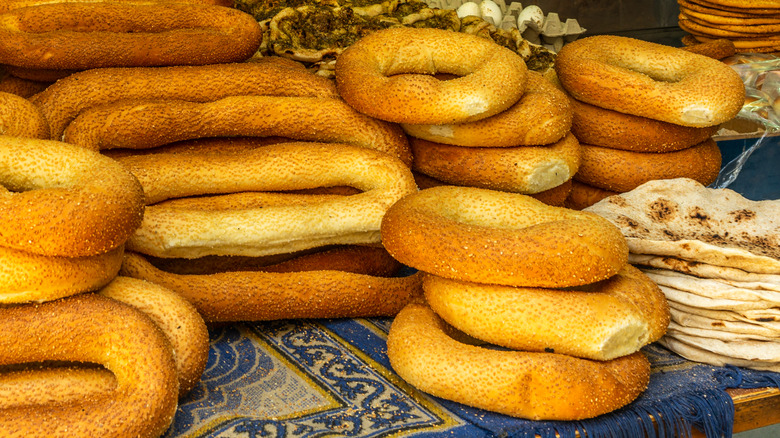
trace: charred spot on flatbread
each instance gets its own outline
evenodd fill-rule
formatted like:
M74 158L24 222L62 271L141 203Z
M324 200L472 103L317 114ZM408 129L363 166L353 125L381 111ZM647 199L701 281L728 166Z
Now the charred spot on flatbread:
M662 223L667 222L673 219L677 216L677 204L665 198L660 198L649 205L650 208L648 213L654 221Z
M757 212L745 209L741 209L739 210L733 211L729 213L735 223L740 223L749 221L754 220Z

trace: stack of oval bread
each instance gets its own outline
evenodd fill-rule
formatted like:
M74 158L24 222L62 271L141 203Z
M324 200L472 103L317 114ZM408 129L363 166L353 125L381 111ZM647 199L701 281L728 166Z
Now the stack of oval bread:
M96 152L65 143L20 136L0 135L0 196L0 216L5 227L0 234L0 342L2 351L0 381L0 430L17 436L50 436L63 429L76 436L117 435L160 436L172 422L178 397L188 393L198 382L207 362L209 344L205 323L193 306L180 295L154 284L118 275L127 239L141 223L144 208L142 189L137 179L121 164ZM22 119L26 113L15 113Z
M780 201L751 201L728 189L708 189L692 179L682 178L649 182L627 193L607 198L586 209L608 219L617 226L626 237L630 249L629 260L658 284L668 299L672 317L669 329L659 343L691 360L719 366L732 365L750 368L780 371L780 240Z
M739 75L724 63L706 56L671 47L622 37L603 35L578 40L564 47L557 56L555 70L562 86L570 96L574 115L572 133L580 140L582 157L567 204L571 208L584 208L607 196L629 191L650 180L684 177L694 179L706 185L715 181L720 170L721 160L719 148L711 137L722 123L735 117L744 104L745 90Z
M400 124L408 135L414 159L412 167L421 188L444 184L477 187L533 195L549 203L561 205L568 192L570 181L579 167L579 143L570 133L571 110L566 96L541 74L528 69L519 55L486 39L442 30L398 28L375 32L352 45L339 56L335 72L336 83L342 97L357 110L376 118Z
M422 190L399 201L389 209L382 222L382 241L389 252L400 261L425 273L423 281L424 298L407 306L395 317L388 336L388 356L396 373L423 392L477 407L527 419L572 420L594 417L628 404L642 392L649 381L649 363L639 348L662 337L669 321L669 311L663 294L649 278L627 263L628 249L619 229L597 215L548 205L525 195L466 187L441 186ZM498 345L508 350L496 350L489 345Z
M780 3L775 0L678 0L680 12L678 19L679 26L689 34L682 38L685 45L695 45L699 43L707 43L720 39L730 40L739 52L750 53L762 53L777 52L780 48Z

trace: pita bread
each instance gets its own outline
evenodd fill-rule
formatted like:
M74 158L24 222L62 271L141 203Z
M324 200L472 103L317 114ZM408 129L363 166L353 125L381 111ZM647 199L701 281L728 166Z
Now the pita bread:
M768 302L760 301L742 301L730 299L718 298L713 298L661 285L659 287L666 297L668 301L672 301L693 307L715 310L754 311L761 310L765 311L769 309L779 309Z
M780 19L761 18L756 20L750 18L732 19L730 20L724 17L711 20L698 14L681 12L679 16L683 19L696 23L702 26L715 27L719 29L737 32L752 35L766 35L776 34L780 29Z
M746 271L741 269L681 259L679 258L630 253L628 260L631 264L675 271L693 275L697 277L719 279L728 282L738 282L766 284L773 286L764 287L773 290L778 285L780 285L780 275L764 274L760 274Z
M775 15L780 14L780 5L774 0L763 0L759 1L741 0L691 0L692 3L696 3L709 8L730 11L738 11L758 15Z
M654 269L641 269L644 273L660 286L665 286L711 298L715 298L749 302L764 302L770 307L780 307L780 292L769 290L739 288L714 279L703 279L674 271Z
M708 337L695 336L678 332L673 335L668 333L663 337L676 339L687 344L695 346L710 352L718 354L727 357L752 361L773 362L780 364L780 342L774 342L742 340L725 341Z
M756 327L780 334L780 309L776 309L776 314L774 318L750 318L744 312L729 310L717 310L698 308L689 306L676 302L669 302L670 314L674 311L678 318L678 323L688 326L696 326L704 328L713 327L723 327L731 330L748 332Z
M681 12L686 18L704 23L709 23L714 26L721 25L738 25L742 26L749 25L772 25L780 23L780 18L773 16L756 16L744 14L740 14L740 16L727 16L712 14L685 8L681 6Z
M761 15L751 13L746 10L742 9L731 11L705 6L685 0L678 0L680 11L688 12L692 11L709 16L729 17L736 18L761 18ZM774 15L770 13L768 19L774 19Z
M750 272L769 274L780 274L780 200L752 201L729 189L710 189L689 178L650 181L628 192L608 197L585 209L603 216L617 226L626 237L631 253L670 256L722 266L735 267Z
M667 335L674 337L679 334L702 337L702 338L715 339L725 341L759 341L777 343L778 339L778 335L773 333L769 336L761 334L749 334L709 328L690 327L682 325L672 320L667 329Z
M665 336L658 341L661 345L687 359L692 361L704 363L716 366L720 366L731 365L759 370L780 372L780 363L776 362L771 362L755 361L733 358L708 351L696 346L685 343L675 338Z

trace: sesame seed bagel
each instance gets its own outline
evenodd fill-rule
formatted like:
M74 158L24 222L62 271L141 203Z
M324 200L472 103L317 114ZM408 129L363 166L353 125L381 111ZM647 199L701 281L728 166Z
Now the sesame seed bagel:
M102 254L79 257L66 257L44 256L10 248L0 246L0 303L17 303L49 301L84 292L96 290L106 285L117 275L122 262L123 246Z
M555 70L564 89L577 100L620 112L659 120L684 126L703 127L717 125L734 118L744 105L745 89L740 76L730 67L717 60L676 48L619 36L599 35L574 41L561 49L556 59Z
M483 119L505 110L517 102L525 91L528 71L524 61L518 54L490 40L473 35L431 28L398 27L376 31L363 37L339 55L335 69L335 80L340 94L346 102L361 112L379 119L398 123L421 124L443 124L458 123ZM432 76L437 73L454 74L459 78L443 81Z
M240 63L191 66L118 68L93 69L73 74L56 82L39 94L30 98L43 112L50 125L52 139L60 139L66 126L82 111L91 107L121 100L140 99L170 99L197 102L208 102L235 95L261 95L339 97L333 81L315 75L301 69L268 62Z
M0 245L40 255L66 257L82 257L106 253L122 245L141 223L144 209L143 190L137 179L121 164L96 152L73 145L56 141L2 136L0 140L0 185L8 190L0 190Z
M90 108L78 115L67 127L63 136L64 141L91 149L100 150L118 148L135 149L155 147L179 141L215 137L254 136L263 137L278 136L296 140L352 144L389 153L411 166L412 157L406 136L397 125L372 118L356 111L340 99L309 97L275 96L230 96L215 101L202 103L173 100L148 100L124 101ZM155 126L152 131L147 126Z
M648 385L651 368L646 357L640 352L608 361L595 361L558 354L517 351L503 351L468 344L452 337L453 330L425 304L413 303L403 309L392 322L387 341L388 357L395 372L413 386L429 394L475 407L512 416L534 420L576 420L594 417L615 410L633 401Z
M124 0L120 2L82 2L44 3L10 10L0 15L0 63L29 68L44 69L89 69L105 67L120 67L211 64L243 61L252 56L260 45L263 30L251 15L233 8L205 4Z
M618 192L606 190L589 185L573 179L572 182L571 189L564 204L565 207L577 210L581 210L590 206L609 196L620 194Z
M209 348L209 336L205 323L195 307L183 297L175 292L156 284L138 279L122 276L118 276L100 290L99 294L132 306L150 317L162 331L170 342L173 349L179 384L178 397L186 396L199 381L207 363Z
M706 140L716 133L720 126L702 127L690 127L678 125L644 117L622 113L571 99L573 114L573 120L571 131L581 143L604 147L640 152L648 152L657 153L677 151L700 143Z
M126 253L121 271L122 275L146 280L175 291L192 303L207 322L257 321L299 318L348 318L380 316L393 316L413 298L422 295L420 273L404 277L381 277L335 270L322 270L287 272L242 271L184 275L163 271L150 263L143 255L136 253Z
M210 154L152 154L118 158L141 181L148 204L142 225L128 241L128 250L163 258L196 258L209 255L233 255L256 256L293 252L333 244L365 244L378 243L381 218L389 206L402 197L417 190L411 171L403 162L385 153L366 148L334 143L292 142L248 150L240 153ZM222 194L250 191L281 191L349 185L362 192L353 196L323 199L315 204L278 206L216 211L196 208L187 209L155 204L168 199L199 195Z
M410 137L410 144L414 158L413 169L418 172L448 183L460 186L467 186L527 194L539 193L559 186L573 177L579 168L580 162L579 142L573 135L569 134L554 144L542 146L492 147L476 148L448 145Z
M407 134L414 137L434 142L453 145L476 147L504 147L536 145L545 145L557 142L569 132L572 120L570 104L566 95L538 72L528 70L528 79L526 91L516 103L506 110L493 116L473 122L442 125L421 125L403 124L402 127Z
M424 277L423 288L427 302L440 317L456 328L477 339L516 350L557 353L594 360L608 360L634 353L647 344L655 341L665 334L670 316L665 296L654 282L639 270L627 264L614 276L596 283L571 289L524 288L463 282L430 275Z
M61 435L76 436L114 436L159 437L170 426L177 407L178 380L171 345L165 336L149 317L138 310L112 299L89 293L40 304L29 304L0 307L0 366L50 361L83 362L101 365L116 376L116 389L107 397L84 399L74 403L8 407L0 412L0 429L11 436L48 437Z
M467 187L440 186L423 190L403 198L392 206L385 215L381 225L382 242L390 254L402 263L419 270L443 277L472 282L535 287L562 287L587 284L614 276L628 260L627 244L617 228L599 216L551 206L524 195Z
M662 153L649 153L628 151L581 144L582 161L579 170L573 179L595 187L614 192L627 192L648 181L684 177L691 178L705 185L711 184L718 176L721 166L721 155L719 147L713 139L709 138L698 145L677 151Z
M49 134L49 129L48 124L40 110L27 99L17 95L0 91L0 135L19 137L47 139Z

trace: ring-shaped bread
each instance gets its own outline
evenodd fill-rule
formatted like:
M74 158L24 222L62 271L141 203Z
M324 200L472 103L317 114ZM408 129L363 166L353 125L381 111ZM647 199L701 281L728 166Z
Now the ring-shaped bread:
M47 122L39 108L34 105L27 99L18 95L0 91L0 135L19 137L47 139L49 135L49 128Z
M564 204L568 208L579 210L584 209L594 204L607 197L619 194L619 192L612 191L603 189L589 185L573 179L572 182L571 189Z
M151 100L125 101L95 107L85 110L70 123L64 132L63 141L91 149L100 150L117 148L134 149L151 148L179 141L215 137L256 136L260 137L277 136L296 140L351 144L382 151L394 156L411 166L412 157L406 136L397 125L372 118L356 111L340 99L293 96L229 96L216 101L203 103L171 100ZM147 126L155 126L152 131Z
M80 257L61 257L45 256L0 246L0 304L49 301L84 292L97 290L110 282L118 273L122 263L123 245L104 254Z
M0 365L35 363L49 361L58 362L83 362L101 365L113 373L117 383L114 391L95 398L81 400L75 403L8 407L0 411L0 430L15 436L44 437L61 435L66 429L69 436L119 436L160 437L170 425L176 412L178 387L177 374L171 344L151 319L140 311L118 301L92 293L88 293L40 304L29 304L0 307Z
M93 69L73 74L56 82L39 94L30 98L42 111L50 126L52 139L60 139L66 126L80 113L88 108L122 100L145 99L167 99L197 102L207 102L238 95L255 95L339 97L333 81L313 74L305 70L268 62L246 62L240 63L193 66L114 68Z
M707 185L715 181L720 171L722 162L721 153L717 144L711 137L697 145L677 151L661 153L650 153L621 150L581 144L581 166L573 179L595 187L614 192L627 192L648 181L686 177Z
M640 152L660 153L677 151L700 143L706 140L716 133L720 126L702 127L688 127L639 116L622 113L571 99L573 114L573 119L571 131L581 143L610 148Z
M735 117L744 104L745 88L739 75L729 66L717 60L669 46L614 35L599 35L577 40L564 46L556 57L555 70L564 89L576 99L594 105L621 112L691 127L706 127L720 124Z
M570 131L572 120L572 114L568 97L541 74L534 71L529 71L526 90L520 99L512 106L506 110L493 116L473 122L441 125L421 125L403 124L402 127L408 135L433 142L460 146L479 147L502 147L547 145L558 141Z
M440 317L459 330L482 341L516 350L557 353L594 360L609 360L634 353L647 344L655 341L665 334L670 317L665 296L653 281L636 268L627 264L614 276L593 284L567 289L526 288L463 282L430 275L424 277L423 288L427 302Z
M5 187L0 192L0 245L40 255L67 257L82 257L105 253L122 245L141 223L144 209L143 190L137 179L121 164L94 151L58 141L0 136L0 187Z
M163 271L153 265L139 253L125 253L125 258L120 274L149 281L175 291L192 303L207 322L263 321L268 320L322 318L388 317L397 314L412 298L421 296L422 275L418 273L403 277L384 277L334 270L321 270L285 272L242 271L184 275Z
M251 15L233 8L195 3L135 1L124 0L120 2L77 2L43 3L11 10L0 14L0 63L38 69L71 69L80 70L107 67L129 67L179 65L201 65L244 61L252 56L260 45L263 30Z
M650 365L643 353L639 352L608 361L595 361L559 354L501 350L482 347L458 340L464 335L453 337L453 330L425 304L411 303L394 318L387 338L387 353L393 370L411 385L429 394L475 407L512 416L534 420L579 420L607 413L626 405L638 397L648 384L650 375Z
M257 256L292 252L333 244L367 244L380 242L379 228L383 214L395 201L417 190L411 170L400 160L385 153L361 147L331 143L300 143L295 142L272 145L231 154L153 154L118 158L140 181L148 203L141 226L128 241L127 249L158 257L196 258L208 255L234 255ZM152 205L168 199L199 195L222 194L249 191L286 191L334 186L351 186L362 192L354 195L325 199L315 204L213 211L195 208L189 209Z
M561 185L574 177L580 165L580 148L578 140L572 134L567 134L564 138L552 144L543 146L491 147L478 148L448 145L410 137L410 144L414 158L413 169L418 172L454 185L475 187L527 194L539 193Z
M565 287L592 283L615 275L627 262L628 248L625 239L616 227L598 215L550 206L525 195L466 187L440 186L419 191L396 202L386 213L381 226L382 242L391 255L405 265L442 277L474 282L533 287Z
M143 312L161 329L172 346L179 384L178 394L180 398L189 393L199 381L206 366L210 346L207 328L202 318L193 305L176 293L153 283L128 277L117 276L97 293L131 306ZM67 366L55 366L51 364L41 364L35 367L25 366L23 370L0 373L0 410L3 406L60 403L72 403L85 398L106 394L116 389L116 377L109 371L101 367L71 365Z
M344 100L359 111L373 117L391 122L415 124L442 124L459 123L483 119L505 110L519 100L526 88L528 70L522 58L516 53L490 40L473 35L433 28L396 27L372 32L348 47L337 59L335 70L336 86ZM453 74L459 78L441 81L433 76L438 73Z

